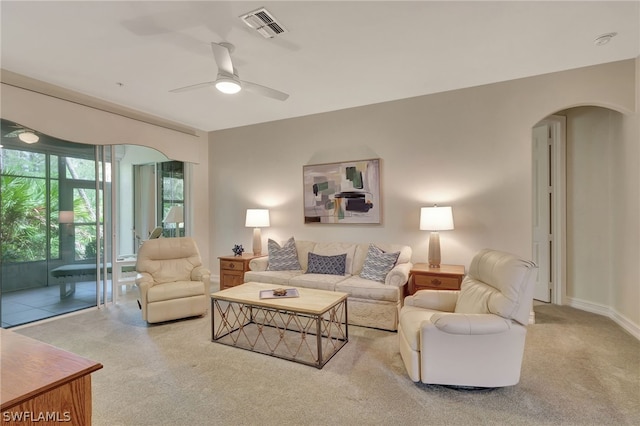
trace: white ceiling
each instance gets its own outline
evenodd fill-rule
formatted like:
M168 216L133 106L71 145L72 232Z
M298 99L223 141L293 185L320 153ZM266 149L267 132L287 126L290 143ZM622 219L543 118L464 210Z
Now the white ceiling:
M490 2L378 1L287 1L283 2L201 1L133 1L1 2L1 65L4 69L206 131L216 130L451 90L631 58L640 56L640 0L623 2L601 1L535 2L513 1ZM225 95L211 88L182 93L169 93L170 89L215 79L217 71L209 42L230 42L236 46L233 58L241 79L272 87L290 94L284 103L243 91L236 95ZM265 39L245 26L238 16L264 6L289 30L277 38ZM608 45L596 46L593 39L606 32L619 33Z

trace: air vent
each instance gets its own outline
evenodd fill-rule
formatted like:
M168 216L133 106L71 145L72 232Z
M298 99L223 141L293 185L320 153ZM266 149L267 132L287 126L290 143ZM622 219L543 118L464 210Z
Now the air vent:
M288 32L275 18L271 13L264 8L261 8L240 16L240 18L245 24L259 33L265 38L272 38L283 33Z

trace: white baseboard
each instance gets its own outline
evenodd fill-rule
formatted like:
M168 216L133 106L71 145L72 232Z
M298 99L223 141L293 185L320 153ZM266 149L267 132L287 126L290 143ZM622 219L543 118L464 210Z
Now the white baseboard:
M581 310L605 316L613 320L617 324L637 339L640 340L640 326L634 323L623 315L608 306L575 298L566 298L567 305Z

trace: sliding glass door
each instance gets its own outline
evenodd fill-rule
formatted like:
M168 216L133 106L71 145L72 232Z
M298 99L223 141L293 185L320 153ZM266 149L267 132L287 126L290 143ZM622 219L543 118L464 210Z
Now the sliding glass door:
M111 300L112 291L110 282L111 266L111 210L112 186L111 169L112 147L100 147L64 141L31 131L37 138L28 139L31 143L25 142L19 135L28 130L17 124L2 119L2 146L0 150L0 299L0 318L5 328L103 304Z
M64 141L25 128L19 124L2 119L0 156L0 317L3 327L8 328L75 311L117 301L118 292L131 287L134 280L136 256L139 246L149 238L185 236L185 211L186 165L178 161L172 161L157 150L133 145L99 146Z

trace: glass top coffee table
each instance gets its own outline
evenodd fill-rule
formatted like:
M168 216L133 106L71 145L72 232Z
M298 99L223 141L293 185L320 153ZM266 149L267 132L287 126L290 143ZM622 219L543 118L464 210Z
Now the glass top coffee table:
M212 320L212 341L321 368L348 342L347 293L292 287L261 283L250 282L211 294ZM273 289L288 289L287 294L283 296L274 295Z

